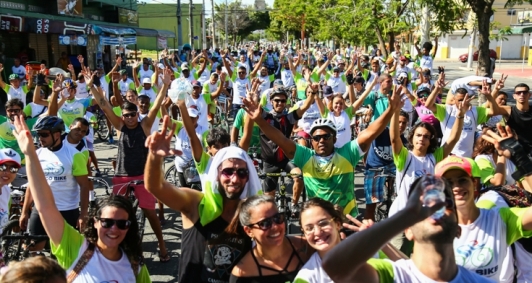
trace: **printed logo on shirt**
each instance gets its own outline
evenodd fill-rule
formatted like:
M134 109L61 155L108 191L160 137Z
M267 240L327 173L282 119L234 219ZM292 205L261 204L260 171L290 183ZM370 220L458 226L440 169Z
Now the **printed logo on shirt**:
M473 122L470 117L466 115L464 118L464 122L463 129L465 131L472 131L473 129Z
M208 245L207 247L209 250L213 260L215 266L215 270L207 268L208 272L217 272L220 277L225 274L230 274L233 266L233 262L241 255L241 251L235 248L224 244L219 245ZM242 241L240 238L238 241Z
M62 164L58 162L48 162L43 164L43 170L47 180L54 181L66 181L66 176L59 176L62 175L65 171L65 170Z
M492 249L484 245L486 244L480 244L475 240L470 243L461 246L456 249L456 263L470 270L474 270L477 274L485 276L489 276L495 274L498 270L498 265L493 266L489 266L492 262L494 257L494 253Z
M413 173L415 174L415 178L418 178L426 174L423 170L417 170Z
M378 146L373 148L376 155L382 159L388 161L392 161L393 159L393 158L391 150L391 146ZM417 176L417 170L416 172L416 178Z

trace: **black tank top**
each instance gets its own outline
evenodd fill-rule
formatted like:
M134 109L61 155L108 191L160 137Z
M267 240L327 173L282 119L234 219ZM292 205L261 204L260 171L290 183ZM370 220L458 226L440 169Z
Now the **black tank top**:
M249 277L237 277L231 274L230 283L280 283L293 282L302 266L303 266L303 262L289 238L287 238L292 248L292 252L288 261L285 267L281 270L277 270L270 267L264 266L259 264L252 250L251 254L258 268L259 276ZM299 261L297 266L295 270L288 272L288 268L290 264L295 257ZM278 274L270 275L262 275L262 269L265 269L273 271L278 272Z
M529 110L525 112L518 110L516 106L511 106L511 113L507 123L516 133L519 141L524 148L526 152L530 154L532 151L532 131L528 128L532 123L532 107L529 107Z
M121 130L120 138L118 144L118 150L116 171L115 176L138 176L143 175L148 153L148 148L145 147L146 136L140 122L136 128L130 129L124 125Z
M200 282L211 283L228 283L232 269L251 248L251 239L244 232L241 227L237 235L228 234L223 231L229 224L221 217L218 218L206 225L202 226L199 219L191 228L183 230L182 237L182 250L179 267L179 277L178 279L180 283L196 283Z

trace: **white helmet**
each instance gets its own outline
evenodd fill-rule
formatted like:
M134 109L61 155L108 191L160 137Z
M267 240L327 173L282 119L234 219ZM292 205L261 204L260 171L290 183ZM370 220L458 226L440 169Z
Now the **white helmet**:
M334 122L329 119L325 118L317 118L312 124L310 130L310 134L312 134L315 130L319 128L326 127L332 130L336 136L337 133L337 130L335 125Z

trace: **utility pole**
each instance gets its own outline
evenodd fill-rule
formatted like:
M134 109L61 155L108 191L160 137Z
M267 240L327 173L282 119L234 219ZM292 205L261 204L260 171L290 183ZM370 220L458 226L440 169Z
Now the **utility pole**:
M211 9L212 27L212 35L213 51L216 47L216 43L215 30L215 21L214 4L214 0L211 0Z
M205 10L205 0L203 0L202 5L202 48L205 49L207 48L206 33L207 30L205 20L205 15L206 17Z
M177 34L178 48L181 48L183 43L182 40L182 34L181 15L181 0L177 0L177 9L176 13L177 21Z
M228 44L228 40L227 33L228 33L227 22L228 4L227 0L225 0L225 44L224 48L227 48Z
M194 42L193 23L193 1L191 0L189 0L189 36L191 48L194 49L195 47Z

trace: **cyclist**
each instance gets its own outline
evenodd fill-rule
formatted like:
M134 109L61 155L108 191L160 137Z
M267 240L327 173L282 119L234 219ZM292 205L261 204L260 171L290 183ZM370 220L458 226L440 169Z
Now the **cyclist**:
M76 231L68 222L64 220L56 204L57 196L53 189L47 183L48 179L43 172L45 167L41 166L40 158L36 152L27 126L18 116L15 121L17 128L14 132L21 147L28 159L28 175L29 189L25 197L30 193L35 197L35 208L39 213L45 230L50 239L53 254L57 257L59 264L66 269L70 279L73 283L111 281L118 278L127 282L151 282L147 269L142 264L142 250L139 245L138 226L135 213L130 202L124 197L114 195L104 199L96 209L92 211L83 235Z
M458 224L456 207L453 197L453 190L447 185L444 191L447 205L444 216L437 222L429 216L441 208L446 204L440 204L429 207L424 206L420 199L422 194L421 182L415 182L410 188L408 204L404 210L374 226L350 236L335 247L324 256L322 267L334 282L362 282L366 283L389 282L475 282L484 283L493 282L456 264L453 248L453 240L460 235L460 229ZM395 235L404 231L415 243L412 258L399 260L394 262L387 260L370 258ZM353 257L354 252L357 256Z
M246 95L246 87L252 84L247 75L247 69L243 66L239 66L237 69L237 73L233 72L227 60L224 60L223 62L229 76L229 77L233 83L233 92L232 107L230 116L234 118L239 108L241 108L242 104L242 100Z
M91 91L102 110L115 128L120 130L121 134L118 143L118 152L116 170L113 179L113 193L122 194L127 192L123 190L129 182L143 179L144 169L148 152L144 145L147 136L151 135L151 128L164 98L170 82L171 70L166 69L163 78L163 88L161 88L152 108L146 117L139 122L139 115L137 105L126 101L123 105L121 118L114 113L112 107L105 99L100 89L93 85ZM162 234L161 225L155 210L156 202L156 198L146 190L143 184L134 185L134 192L136 197L139 201L139 206L143 211L149 222L158 240L160 261L165 262L170 261L170 256L166 249L165 243Z
M135 90L135 85L133 81L129 77L128 79L127 71L124 69L123 69L119 71L121 78L122 79L118 82L119 90L121 95L125 96L128 90Z
M231 270L243 255L252 248L250 238L242 231L235 235L224 232L235 213L240 200L259 193L260 183L251 159L245 151L237 147L225 147L219 150L213 158L208 170L206 182L202 192L184 188L178 188L163 180L162 168L164 157L173 154L179 154L176 149L171 149L171 141L176 125L173 124L170 133L161 132L155 133L148 138L147 143L149 150L145 171L145 181L147 189L171 208L180 212L183 220L183 228L182 247L179 267L179 279L180 283L215 282L228 282ZM163 123L165 129L170 126L170 117L165 117Z
M202 84L198 81L193 81L192 84L193 88L193 92L190 96L186 98L186 103L187 107L195 106L196 110L198 110L198 122L203 128L208 129L209 127L208 116L209 110L209 106L222 92L223 88L223 84L219 84L217 89L215 92L207 94L202 92ZM221 82L225 80L226 74L222 73L220 77Z
M333 148L336 140L336 126L331 120L321 118L314 121L310 131L312 138L312 144L314 151L293 142L282 132L277 129L264 119L259 107L253 101L245 100L248 113L252 119L259 125L263 134L275 144L279 146L286 158L293 159L295 165L302 169L305 173L303 177L309 198L320 197L342 207L345 214L358 215L358 211L354 194L354 167L369 148L371 143L384 129L389 122L395 110L401 107L401 99L394 93L389 97L390 107L375 121L353 141L338 149ZM317 84L313 84L313 89L317 90Z
M8 185L16 179L17 173L21 167L21 158L19 154L14 150L9 148L0 149L0 215L0 233L2 233L2 229L6 224L9 220L9 216L11 199L11 190Z
M77 227L81 230L85 228L85 223L88 211L89 192L91 187L88 179L87 162L87 157L77 149L65 143L62 137L65 127L63 120L55 116L46 116L39 119L33 127L33 131L36 131L42 147L37 150L38 159L42 167L45 168L46 184L52 188L55 205L67 223L73 227ZM31 235L46 235L39 212L36 208L32 208L32 204L34 199L30 191L26 191L24 203L20 219L19 218L20 226L23 230L28 226ZM42 250L44 246L45 242L41 242L32 247L33 250ZM29 225L26 224L29 217ZM38 188L41 189L42 183Z
M9 76L9 84L6 84L3 80L2 76L0 76L0 88L6 92L7 96L7 101L13 98L17 98L22 101L24 106L26 105L26 95L32 87L33 80L29 80L28 85L22 85L21 80L17 74L14 73ZM0 64L0 72L1 74L4 68L2 64Z

